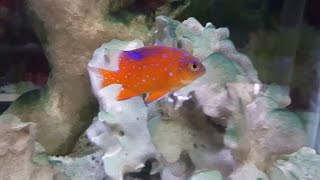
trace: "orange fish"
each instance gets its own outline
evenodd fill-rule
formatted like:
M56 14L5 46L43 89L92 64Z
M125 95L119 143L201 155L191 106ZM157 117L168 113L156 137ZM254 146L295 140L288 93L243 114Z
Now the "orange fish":
M103 88L112 84L122 84L122 89L118 95L116 100L125 100L139 95L146 94L145 102L148 103L152 102L171 92L175 91L189 84L204 74L206 70L202 63L198 59L186 52L176 48L161 46L148 46L129 51L123 51L119 57L119 70L115 71L105 70L106 69L96 68L97 72L103 78L99 87Z

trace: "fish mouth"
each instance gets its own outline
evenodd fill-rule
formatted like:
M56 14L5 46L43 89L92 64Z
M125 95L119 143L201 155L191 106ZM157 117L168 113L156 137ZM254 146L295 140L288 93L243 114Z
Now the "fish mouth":
M192 80L181 80L181 82L184 86L185 85L189 84L193 82Z

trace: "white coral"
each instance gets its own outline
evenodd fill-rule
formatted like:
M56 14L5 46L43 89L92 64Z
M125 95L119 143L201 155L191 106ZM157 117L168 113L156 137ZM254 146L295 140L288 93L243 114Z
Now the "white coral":
M95 52L92 59L88 65L88 69L94 93L99 101L101 110L96 121L87 131L87 135L92 142L104 149L105 153L102 159L103 159L105 171L112 179L122 179L124 174L130 172L138 171L143 167L146 160L151 159L156 159L156 150L152 143L147 126L147 109L141 97L137 97L122 101L117 101L116 97L120 91L121 85L117 84L111 85L102 89L96 85L101 80L91 67L97 67L111 70L115 70L119 69L118 64L118 56L121 51L135 49L144 46L142 42L138 40L127 42L116 40L110 42L103 45L98 49Z

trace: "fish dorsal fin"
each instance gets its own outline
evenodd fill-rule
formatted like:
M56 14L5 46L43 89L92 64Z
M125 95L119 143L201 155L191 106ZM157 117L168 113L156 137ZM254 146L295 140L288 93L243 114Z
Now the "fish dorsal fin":
M148 103L150 103L160 98L170 92L168 91L170 90L161 90L157 91L149 92L148 96L145 98L145 102Z
M137 96L141 95L141 93L136 92L129 89L123 88L118 95L117 98L118 101L129 99Z

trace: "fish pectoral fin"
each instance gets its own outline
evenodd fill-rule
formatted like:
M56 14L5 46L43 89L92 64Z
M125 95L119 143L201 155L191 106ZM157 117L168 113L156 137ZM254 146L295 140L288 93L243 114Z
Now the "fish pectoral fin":
M119 101L129 99L133 97L135 97L141 95L141 93L136 92L129 89L125 89L121 90L117 97L118 102Z
M170 92L168 90L164 90L162 91L149 92L148 96L145 98L145 102L148 103L150 103L160 98Z

